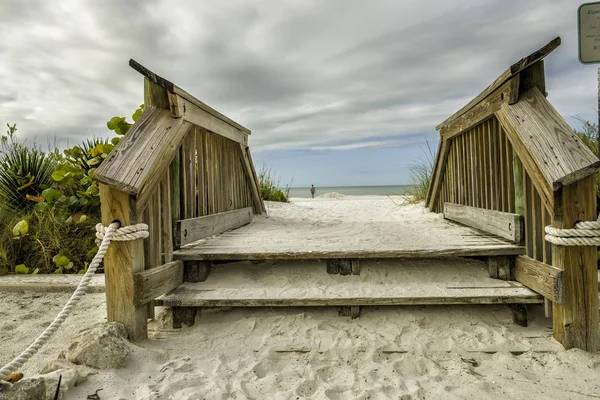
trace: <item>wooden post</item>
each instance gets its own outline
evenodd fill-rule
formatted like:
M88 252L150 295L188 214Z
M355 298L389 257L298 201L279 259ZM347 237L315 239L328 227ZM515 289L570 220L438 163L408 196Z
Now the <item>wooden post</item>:
M147 305L134 306L134 273L143 272L145 268L143 239L132 241L120 241L112 242L109 247L104 259L106 290L107 322L120 322L126 327L130 340L139 341L147 339ZM103 225L107 226L115 220L120 221L122 227L137 223L137 217L134 212L135 208L131 198L127 193L100 184L100 194L102 221Z
M592 352L599 350L598 280L596 258L596 248L591 246L564 246L552 245L552 264L564 272L565 298L564 304L553 303L553 335L566 349L577 348ZM557 228L572 228L577 221L586 221L595 220L596 203L595 184L595 174L565 187L555 195L555 207L553 221L553 226Z

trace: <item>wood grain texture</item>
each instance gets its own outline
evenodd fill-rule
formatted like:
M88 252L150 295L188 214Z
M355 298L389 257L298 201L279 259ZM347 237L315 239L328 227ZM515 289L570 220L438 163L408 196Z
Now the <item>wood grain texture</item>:
M598 276L596 260L596 248L589 246L582 247L576 246L569 247L552 245L552 261L554 266L564 271L564 278L565 300L564 304L553 303L553 335L567 349L577 347L591 352L599 350L600 338L598 306ZM556 207L552 225L557 228L572 228L577 221L587 221L596 219L596 205L595 176L590 176L580 181L564 187L557 194Z
M520 242L523 238L523 218L521 215L485 209L450 203L444 203L444 217L459 223L494 234L514 242Z
M137 197L137 204L138 210L142 210L162 177L165 170L169 165L177 152L182 141L189 129L190 125L181 119L172 119L169 111L150 106L146 109L142 115L136 122L95 172L94 176L100 182Z
M583 143L538 89L534 87L522 96L518 104L510 105L503 104L496 114L502 125L509 135L521 160L526 167L537 187L543 185L554 190L593 174L600 169L600 161ZM541 173L539 177L531 173L528 164L534 164ZM515 138L520 145L515 144Z
M134 341L139 341L147 338L147 307L135 305L133 300L135 295L134 273L143 272L145 267L143 240L115 242L110 244L104 259L107 307L107 322L121 322L127 329L129 338ZM121 226L128 226L138 222L135 212L135 206L132 202L130 196L126 193L101 184L100 191L102 222L106 227L116 220L120 221Z
M240 151L240 156L250 191L254 203L253 207L256 214L266 214L266 209L264 203L260 195L259 185L258 180L251 157L249 153L249 148L240 145L239 149Z
M384 305L432 305L467 304L492 304L533 303L538 304L543 301L541 296L521 286L476 288L456 287L441 284L399 285L372 285L364 284L352 295L348 295L348 285L354 284L349 280L346 285L340 284L322 289L320 295L304 288L290 288L284 291L278 286L271 287L263 286L258 290L254 288L218 288L207 290L201 285L185 284L155 301L160 306L215 307L279 307L302 306L361 306ZM373 294L357 293L365 291Z
M465 106L437 126L436 129L439 130L447 126L452 122L470 110L488 96L501 86L508 80L530 66L541 60L549 54L561 44L561 39L557 37L543 47L520 60L514 64L500 75L495 81L474 98Z
M447 164L447 157L449 150L449 141L441 139L440 148L436 156L435 167L431 180L430 186L431 190L425 205L432 211L436 212L441 211L435 207L436 202L439 196L443 178Z
M552 301L556 303L564 303L565 299L564 290L564 272L560 269L524 255L516 257L515 268L515 279L519 282Z
M176 221L175 226L175 232L174 236L176 249L201 239L222 233L249 224L252 220L253 213L251 208L244 208L242 209L234 210L206 216Z
M182 105L183 114L181 116L184 120L188 122L208 130L216 134L243 145L248 145L248 133L245 132L214 116L200 107L198 107L195 103L177 95L177 102Z
M157 267L141 272L134 274L134 286L135 288L133 301L136 306L140 306L149 302L162 295L166 294L180 286L183 282L183 261L173 261Z

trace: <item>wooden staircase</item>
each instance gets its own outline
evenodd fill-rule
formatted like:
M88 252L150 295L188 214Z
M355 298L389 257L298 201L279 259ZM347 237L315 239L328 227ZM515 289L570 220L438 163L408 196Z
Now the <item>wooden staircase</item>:
M543 304L543 297L517 282L505 281L490 278L485 261L456 257L438 258L363 260L359 274L344 275L327 273L326 262L290 260L283 260L260 262L239 262L214 264L206 281L193 283L187 282L155 300L155 305L173 307L174 327L181 327L182 323L191 324L197 309L204 307L255 307L338 306L343 311L349 308L353 317L358 317L360 306L444 305L465 304Z

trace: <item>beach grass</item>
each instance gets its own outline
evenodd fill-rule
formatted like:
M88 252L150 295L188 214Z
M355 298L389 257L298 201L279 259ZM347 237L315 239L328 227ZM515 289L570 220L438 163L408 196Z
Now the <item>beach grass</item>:
M431 180L436 153L432 148L429 142L426 140L426 148L423 149L424 155L412 164L409 166L411 183L413 186L410 194L407 198L407 202L412 203L416 203L425 200L430 182Z
M283 202L288 202L290 189L291 184L282 189L280 185L280 177L276 176L272 169L263 165L258 174L261 198L266 201Z

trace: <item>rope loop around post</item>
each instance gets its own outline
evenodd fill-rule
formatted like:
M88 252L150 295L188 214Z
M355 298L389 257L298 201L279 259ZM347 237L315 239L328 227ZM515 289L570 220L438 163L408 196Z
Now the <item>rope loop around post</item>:
M568 229L562 229L549 226L545 226L545 240L553 244L563 246L600 246L600 214L597 221L580 221L575 224L574 228Z

